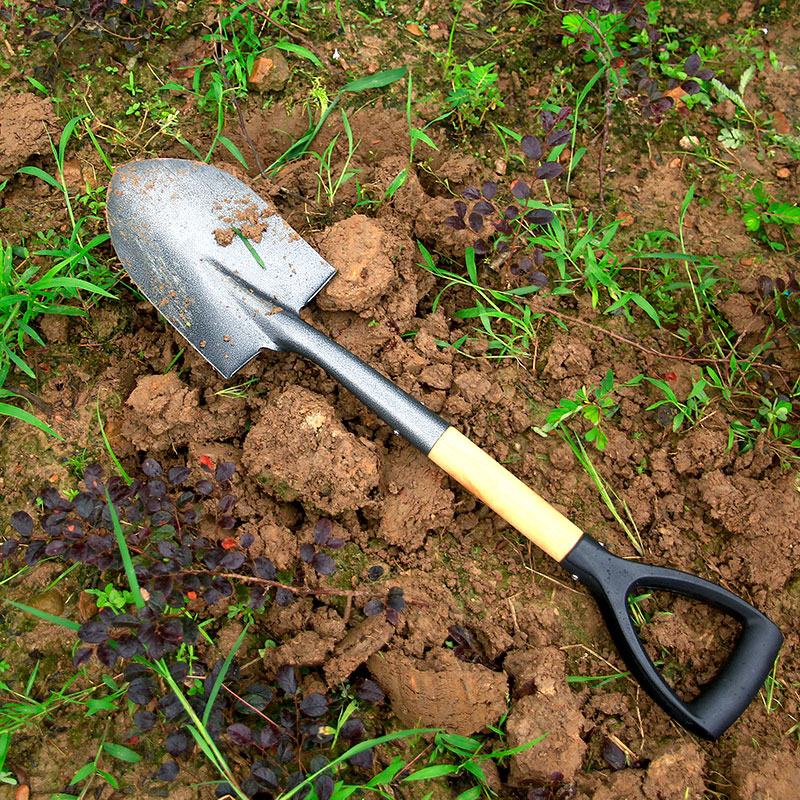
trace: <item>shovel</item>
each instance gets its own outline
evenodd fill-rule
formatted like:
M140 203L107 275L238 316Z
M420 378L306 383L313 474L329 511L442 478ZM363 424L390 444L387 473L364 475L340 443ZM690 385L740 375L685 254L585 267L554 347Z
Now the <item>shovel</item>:
M112 243L127 273L165 318L227 380L265 348L297 353L310 359L347 388L396 431L588 587L596 599L612 637L631 673L666 713L691 732L714 741L743 713L768 675L784 638L776 626L757 609L727 590L690 574L622 559L607 551L448 423L342 347L302 320L298 313L332 278L336 271L277 214L275 208L230 174L203 163L176 159L157 159L129 163L116 169L108 191L107 214ZM669 686L646 653L628 609L628 595L643 588L673 592L711 604L739 622L742 628L733 652L712 682L691 702L684 701Z

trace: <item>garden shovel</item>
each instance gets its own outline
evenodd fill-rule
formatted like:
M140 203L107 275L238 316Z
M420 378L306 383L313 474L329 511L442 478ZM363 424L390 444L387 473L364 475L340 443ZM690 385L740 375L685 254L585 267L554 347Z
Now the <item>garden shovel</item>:
M369 366L301 319L298 312L332 279L336 271L278 215L273 207L232 175L203 163L176 159L157 159L130 163L116 169L108 191L107 213L113 248L132 279L168 322L227 379L266 348L294 352L309 358L358 397L384 421L587 586L596 599L611 634L630 671L649 694L674 720L700 736L715 740L737 719L755 696L770 670L784 638L776 626L753 606L719 586L685 573L626 560L615 556L573 524L457 430ZM645 651L627 606L630 593L645 588L669 591L710 603L738 621L742 628L734 650L713 681L690 703L680 698L665 681Z

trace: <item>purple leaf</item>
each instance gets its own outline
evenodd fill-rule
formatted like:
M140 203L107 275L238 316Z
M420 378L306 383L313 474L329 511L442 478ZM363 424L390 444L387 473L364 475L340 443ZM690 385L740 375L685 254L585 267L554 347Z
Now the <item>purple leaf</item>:
M165 748L169 754L176 757L182 755L187 752L188 746L188 741L186 736L179 731L172 731L167 737L165 744Z
M333 529L333 524L331 520L322 518L317 522L314 528L314 540L317 545L324 546L332 535Z
M209 495L213 492L214 488L213 484L208 480L200 480L195 487L197 492L203 495Z
M773 280L766 276L763 275L758 278L758 291L761 297L764 299L773 297L775 292L775 288Z
M313 544L305 543L300 546L299 550L299 554L302 561L306 563L310 563L316 554L316 550Z
M702 58L696 53L692 53L686 60L684 64L684 70L688 76L694 76L702 66Z
M482 229L484 220L480 214L476 212L469 213L468 219L469 225L472 230L477 233Z
M139 730L144 731L152 729L155 725L157 721L157 717L155 713L148 711L138 711L133 716L134 723Z
M264 580L274 581L276 576L276 569L273 563L269 559L262 557L257 557L254 561L254 571L256 576Z
M547 139L548 146L555 147L569 142L571 138L571 133L568 129L562 128L555 128L550 134Z
M109 669L112 669L118 659L119 655L117 648L113 645L111 641L107 641L98 645L96 652L98 659L103 665Z
M323 716L328 711L328 700L324 695L317 693L311 693L304 698L300 705L300 710L306 715L313 718L317 718Z
M146 458L142 463L141 468L143 473L147 476L153 478L159 478L162 474L162 468L159 462L152 458Z
M695 78L699 80L708 81L712 79L715 74L714 70L708 69L703 69L696 72Z
M467 187L462 193L463 197L469 200L479 200L481 196L480 192L477 188L473 187Z
M467 209L467 204L460 200L454 201L454 208L457 216L463 219L466 213Z
M340 731L340 736L347 741L358 741L366 735L366 729L362 721L358 718L352 717L345 722Z
M98 644L107 641L109 637L109 633L108 629L103 623L98 620L90 620L79 627L77 634L79 639L84 642L91 644Z
M667 97L663 97L651 104L651 109L655 112L660 114L665 112L669 110L674 104L672 98Z
M171 485L176 486L182 484L191 474L191 470L184 466L177 466L169 469L167 476L167 480Z
M31 536L33 529L33 520L26 512L18 511L12 514L10 518L10 522L13 528L19 533L22 538L26 539Z
M555 123L555 118L553 114L548 109L543 109L539 115L541 124L547 134L553 127Z
M243 553L234 551L228 551L221 561L220 566L230 571L236 571L242 566L245 560L245 557Z
M272 726L266 726L260 731L259 738L260 745L264 748L268 748L276 746L279 742L279 736Z
M548 180L556 178L562 174L563 168L560 163L553 161L548 161L541 165L536 172L536 177L543 180Z
M482 185L481 190L483 195L486 200L492 200L497 193L498 189L497 183L493 181L487 181Z
M355 693L358 698L371 703L378 703L385 699L385 694L379 685L370 679L365 679L356 686Z
M232 509L236 502L236 498L230 494L225 494L218 502L218 509L219 513L224 514L228 514Z
M369 770L372 766L374 758L374 752L372 747L351 756L349 760L352 765Z
M331 537L328 541L325 546L332 550L337 551L341 549L346 545L343 539L336 537Z
M83 648L77 650L73 658L73 667L78 668L86 664L90 659L94 651L92 648Z
M281 607L286 607L294 603L294 594L288 589L283 587L279 587L276 592L275 599L276 604Z
M463 218L458 216L450 216L445 218L443 224L455 230L462 230L466 229L466 224Z
M84 482L88 490L96 493L102 490L101 484L102 472L102 468L98 463L87 466L84 475Z
M250 533L244 533L240 539L240 544L244 549L248 548L253 545L255 541L255 537Z
M504 212L504 217L508 220L512 220L518 217L520 212L518 207L511 205L506 208Z
M481 237L474 242L473 247L474 251L476 255L481 256L486 255L491 252L491 248Z
M335 782L329 775L323 774L315 781L315 789L317 800L330 800L334 793L335 789Z
M222 483L228 481L232 478L235 471L235 462L226 461L220 463L217 467L215 475L216 482Z
M530 188L526 182L520 179L519 179L512 182L511 187L511 191L514 196L519 199L525 199L529 197L531 192ZM540 166L539 170L541 170Z
M295 668L291 665L283 665L277 670L276 682L281 689L288 694L293 695L296 693L298 686Z
M384 567L379 565L371 566L368 572L368 576L369 580L373 581L377 581L383 576L384 572Z
M546 286L548 281L547 276L542 272L538 271L534 271L528 274L528 281L530 285L542 288Z
M533 160L539 160L541 157L543 152L541 143L538 138L530 135L527 135L522 137L520 144L524 154L529 158Z
M369 617L379 616L384 610L384 605L382 601L378 599L374 599L369 601L368 601L363 610L364 614Z
M525 219L528 223L530 225L536 226L550 224L555 218L554 213L548 209L535 209L525 214ZM546 162L550 164L555 162Z
M251 729L245 725L240 723L236 723L229 726L226 731L232 742L239 746L247 746L253 742L253 735Z
M161 765L156 774L156 779L167 782L174 780L177 776L179 772L179 766L177 762L173 760L165 762Z
M688 79L682 82L681 87L687 94L692 95L696 94L702 91L702 88L696 80Z
M571 115L572 111L572 107L568 106L563 106L555 116L555 124L559 124L561 122L565 120Z
M336 565L333 559L330 555L323 553L318 553L312 558L311 565L318 574L327 576L333 574L336 569Z
M481 200L475 204L474 211L482 215L487 215L495 213L495 209L493 205L487 201Z

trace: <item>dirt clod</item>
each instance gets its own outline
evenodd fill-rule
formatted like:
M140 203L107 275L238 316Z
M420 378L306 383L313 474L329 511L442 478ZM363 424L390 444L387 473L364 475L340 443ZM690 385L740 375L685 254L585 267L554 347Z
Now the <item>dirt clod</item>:
M541 742L511 757L511 770L509 781L513 786L525 786L545 781L556 771L561 772L567 780L571 780L580 768L587 745L581 737L585 720L571 694L562 692L557 694L539 693L524 697L514 706L507 721L508 743L511 748L526 744L540 736L546 735Z
M404 445L392 451L384 462L381 480L381 487L385 496L382 520L378 535L389 543L411 552L421 547L429 530L445 528L453 520L453 494L443 486L443 473L410 445Z
M356 215L333 225L319 242L319 250L339 272L317 298L318 305L323 309L361 312L370 309L388 290L396 275L396 271L390 257L391 251L388 246L388 236L379 223L362 215Z
M332 407L322 396L298 386L292 386L277 396L248 433L244 444L243 463L247 471L278 497L289 500L298 499L328 513L340 513L349 508L360 508L370 503L369 494L377 486L379 478L379 459L376 453L345 428Z
M58 120L50 100L38 97L29 91L18 94L9 94L0 104L0 183L11 177L18 168L24 165L30 156L49 152L48 132L55 134Z
M504 675L490 671L484 667L459 661L450 649L432 650L424 660L410 658L395 651L373 655L366 664L375 678L391 699L392 711L405 726L442 727L451 732L462 735L470 735L497 721L506 708L507 681Z

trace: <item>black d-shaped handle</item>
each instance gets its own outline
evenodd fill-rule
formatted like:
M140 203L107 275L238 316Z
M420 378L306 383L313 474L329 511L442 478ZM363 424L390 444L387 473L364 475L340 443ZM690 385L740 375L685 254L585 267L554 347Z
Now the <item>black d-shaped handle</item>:
M713 583L680 571L629 561L613 555L590 536L584 534L560 564L579 578L591 591L597 602L613 639L631 673L654 700L676 721L690 731L707 739L716 740L740 716L754 698L770 671L783 641L782 633L767 617L741 598ZM666 682L644 649L629 611L627 600L631 593L642 588L664 590L707 602L737 620L743 626L734 651L709 685L692 701L684 702Z

